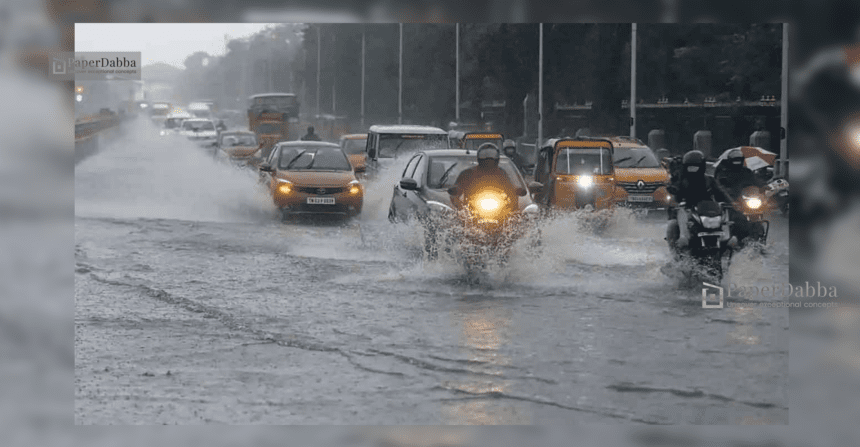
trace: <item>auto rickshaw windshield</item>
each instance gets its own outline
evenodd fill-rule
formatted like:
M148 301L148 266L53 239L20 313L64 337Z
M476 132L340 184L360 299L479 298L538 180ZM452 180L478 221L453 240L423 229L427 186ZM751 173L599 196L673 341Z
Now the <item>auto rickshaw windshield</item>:
M564 148L559 151L556 161L556 172L562 174L583 175L587 174L592 175L608 175L612 173L612 168L610 160L610 154L608 149L594 148Z

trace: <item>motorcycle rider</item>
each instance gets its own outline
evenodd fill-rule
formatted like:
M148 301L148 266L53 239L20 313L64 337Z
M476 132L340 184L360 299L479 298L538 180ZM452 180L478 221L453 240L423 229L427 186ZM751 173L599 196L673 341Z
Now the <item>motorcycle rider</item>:
M516 142L510 139L506 139L503 143L503 151L506 156L511 159L514 164L519 170L522 175L526 175L523 167L525 160L518 154Z
M667 239L671 246L674 241L674 247L683 249L689 245L690 237L688 224L689 210L695 207L700 201L713 199L713 192L715 188L714 181L705 175L706 167L706 161L703 153L698 150L692 150L684 155L681 161L680 171L677 176L673 175L672 182L667 189L675 198L678 203L684 205L678 207L676 219L669 221L667 228Z
M745 158L740 148L730 150L726 158L720 161L714 173L714 178L719 198L726 203L735 204L741 198L743 190L748 187L753 186L760 188L764 187L766 183L750 169L745 166ZM743 241L750 236L757 237L763 235L763 229L747 220L741 211L732 208L732 214L731 219L734 223L734 231L739 240Z
M500 153L496 145L492 143L484 143L477 151L478 164L462 171L457 178L456 182L448 191L451 196L451 201L455 208L461 209L465 202L461 197L468 198L483 189L492 188L504 193L508 199L507 207L516 207L517 189L503 169L499 167Z

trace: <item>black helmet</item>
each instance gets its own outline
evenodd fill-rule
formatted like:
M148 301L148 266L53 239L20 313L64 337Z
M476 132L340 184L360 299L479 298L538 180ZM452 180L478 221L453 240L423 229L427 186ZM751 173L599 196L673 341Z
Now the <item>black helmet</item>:
M705 161L704 155L701 151L697 150L693 150L686 153L683 158L682 161L685 171L693 173L697 173L699 172L704 173Z
M728 164L728 166L739 168L743 167L744 165L745 158L740 148L736 148L729 151L726 157L726 161Z
M310 134L313 134L315 130L314 127L315 126L310 126L307 128L307 132Z
M477 159L480 165L482 160L492 160L492 165L498 165L500 158L500 153L498 148L495 144L491 143L484 143L478 148L477 155Z
M516 144L513 140L509 139L508 139L503 142L503 147L505 148L512 147L516 148Z

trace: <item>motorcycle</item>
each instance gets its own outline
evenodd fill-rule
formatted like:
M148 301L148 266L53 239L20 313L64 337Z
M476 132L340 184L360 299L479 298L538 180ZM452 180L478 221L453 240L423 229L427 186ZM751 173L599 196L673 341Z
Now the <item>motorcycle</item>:
M769 207L776 209L779 209L783 216L788 216L789 210L789 184L787 180L780 178L771 180L766 186L765 197L767 198Z
M765 203L766 197L761 193L760 189L754 186L750 186L743 189L740 197L735 204L734 209L738 215L734 216L734 230L740 242L750 240L765 245L769 231L770 222L764 218L764 213L766 209Z
M729 218L729 207L715 201L700 201L694 208L687 210L689 217L687 222L690 237L689 244L684 248L677 248L672 240L670 246L674 252L676 261L680 261L681 271L688 284L692 284L695 277L701 277L705 280L716 281L715 284L719 284L724 276L723 259L730 263L733 250L738 240L731 233L732 222Z

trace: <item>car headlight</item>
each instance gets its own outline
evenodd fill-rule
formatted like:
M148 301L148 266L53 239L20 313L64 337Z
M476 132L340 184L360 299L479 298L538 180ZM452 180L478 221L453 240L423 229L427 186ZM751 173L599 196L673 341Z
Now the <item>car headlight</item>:
M539 207L535 204L530 204L523 209L523 213L530 214L539 214Z
M354 180L350 182L349 187L349 193L353 195L359 194L361 191L361 186L359 181L355 180Z
M279 184L277 188L278 191L283 194L288 194L292 192L292 188L293 184L289 181L284 179L278 179Z
M164 130L161 130L160 133L161 136L163 136L167 134L168 133Z
M762 203L761 199L757 197L745 197L744 199L747 207L750 209L755 210L761 207Z
M577 181L579 186L584 188L588 188L592 186L593 182L593 176L583 175L579 176Z
M440 202L431 200L426 202L430 210L434 212L444 214L444 213L453 212L452 208Z

